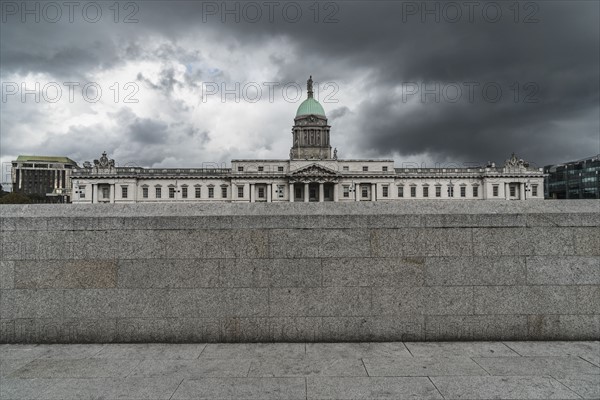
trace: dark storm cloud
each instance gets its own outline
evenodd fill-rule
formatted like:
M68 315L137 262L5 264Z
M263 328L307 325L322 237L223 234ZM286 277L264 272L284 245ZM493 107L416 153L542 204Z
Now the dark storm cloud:
M599 3L594 1L478 2L472 20L463 2L457 2L463 15L457 23L449 21L453 16L443 2L337 1L337 9L325 9L325 3L320 3L319 22L315 24L310 2L298 2L304 14L298 23L291 23L282 16L283 2L276 9L273 22L268 21L265 6L259 23L251 23L242 14L239 23L234 22L235 15L226 15L224 24L221 13L207 15L206 3L214 3L221 11L225 7L242 9L244 2L140 2L139 24L77 24L61 28L40 24L2 24L2 46L0 50L2 73L42 71L60 75L78 74L86 70L107 68L135 59L177 60L191 67L180 81L168 66L161 70L159 81L150 81L144 71L139 71L139 79L168 98L175 88L197 87L199 81L207 78L205 70L192 66L203 61L204 40L210 40L225 52L248 52L278 38L285 38L298 57L293 59L273 53L263 61L277 68L273 76L255 76L253 81L303 82L310 73L320 82L337 82L342 93L351 91L349 85L358 81L364 89L352 105L339 104L337 108L327 110L334 129L350 118L354 122L350 130L341 135L357 149L366 149L370 156L403 156L428 155L441 161L467 162L493 160L502 162L512 151L538 165L578 158L600 152L599 91ZM421 101L420 92L403 100L401 90L408 84L437 84L441 91L456 82L464 89L464 82L479 84L472 102L465 92L456 103L442 96L439 102ZM501 101L493 102L483 96L480 89L490 82L500 86L503 93ZM214 80L236 79L233 71L245 66L229 65L210 77ZM152 133L133 138L151 144L158 140L156 126L146 126ZM150 36L168 41L150 54L146 46ZM184 48L179 42L189 37L198 37L198 48ZM498 22L490 22L491 6L499 7L502 17ZM336 23L322 22L334 10ZM433 9L433 14L420 15L422 7ZM515 83L519 84L518 100L514 99ZM529 94L534 103L523 102ZM485 18L483 8L490 10ZM515 15L515 3L520 13Z

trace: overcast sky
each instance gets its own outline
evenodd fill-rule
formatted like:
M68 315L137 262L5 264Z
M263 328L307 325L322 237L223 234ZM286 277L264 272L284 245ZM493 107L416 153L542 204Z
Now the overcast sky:
M297 107L306 96L306 81L311 74L332 128L331 141L341 158L392 158L400 165L456 165L503 162L512 152L538 166L582 158L600 153L599 1L482 2L322 1L225 2L171 1L103 2L19 2L2 1L0 76L2 83L0 158L4 164L22 154L65 155L81 162L98 158L103 150L120 165L183 167L222 164L238 158L287 159L291 142L291 129Z

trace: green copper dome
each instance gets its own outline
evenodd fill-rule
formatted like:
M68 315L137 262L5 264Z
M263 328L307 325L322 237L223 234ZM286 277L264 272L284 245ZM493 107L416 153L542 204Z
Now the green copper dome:
M310 96L309 98L302 102L297 111L296 117L304 115L310 115L312 114L321 116L325 116L324 110L320 103Z

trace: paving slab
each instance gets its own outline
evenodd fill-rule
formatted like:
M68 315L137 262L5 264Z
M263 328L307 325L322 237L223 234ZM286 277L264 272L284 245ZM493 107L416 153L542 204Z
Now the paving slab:
M20 368L33 361L35 359L22 358L17 359L0 359L0 377L5 377L7 376L16 370Z
M439 358L427 357L418 357L401 359L390 357L380 357L376 358L364 358L363 361L369 376L429 376L452 375L467 375L471 376L484 375L488 375L488 373L476 363L468 357Z
M305 357L303 358L295 358L259 359L252 362L248 376L253 377L302 377L315 375L326 376L367 376L362 360L357 358L353 359L347 358L333 359L326 359L318 357Z
M49 352L48 351L47 346L41 345L31 345L9 344L0 345L0 359L4 360L9 359L20 359L18 358L33 359L38 358Z
M375 342L373 343L306 343L306 356L326 358L352 358L375 357L413 357L407 349L403 342Z
M418 357L487 357L512 356L518 356L520 355L501 342L407 342L406 346L413 356Z
M134 369L129 376L134 377L164 377L175 376L183 379L183 378L224 377L247 377L252 360L232 359L221 359L207 358L198 360L144 360L138 365Z
M554 377L562 377L570 375L587 374L597 375L600 374L600 368L578 357L497 357L493 358L473 358L473 360L487 371L490 375L503 376L507 376L550 375Z
M544 399L579 399L578 395L551 377L533 376L528 377L516 376L501 377L495 376L471 377L457 376L459 377L432 377L431 379L437 388L446 399Z
M108 344L94 357L99 358L122 359L157 359L161 360L180 359L197 359L205 348L207 344Z
M40 347L45 350L44 354L40 358L75 359L89 358L97 356L106 345L100 344L53 344L51 345L41 345Z
M184 380L176 391L172 398L173 400L194 399L230 399L265 400L278 399L301 400L306 399L306 384L304 378L205 378L194 380Z
M585 399L600 399L600 375L574 375L562 378L558 378L557 380Z
M140 362L140 360L114 360L92 359L37 359L16 370L8 376L12 378L22 378L26 379L35 378L105 378L112 377L117 378L126 377Z
M512 341L505 344L522 356L577 356L585 359L591 362L597 366L600 366L600 341L587 342L575 341L554 341L550 342L522 341Z
M34 379L23 379L3 378L0 382L0 399L30 400L37 399L45 399L48 391L56 382L51 379L36 378Z
M208 344L200 356L203 358L234 358L249 359L257 357L271 357L275 358L282 357L305 357L305 343L231 343L229 344Z
M307 399L426 399L444 399L429 379L425 377L350 377L309 377L307 380Z

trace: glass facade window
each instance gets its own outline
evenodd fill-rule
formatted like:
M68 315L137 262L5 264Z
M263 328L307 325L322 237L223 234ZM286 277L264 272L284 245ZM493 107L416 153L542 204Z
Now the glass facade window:
M544 172L547 176L544 182L544 197L552 199L596 199L600 198L600 156L595 156L589 158L558 165L553 165L544 167Z

